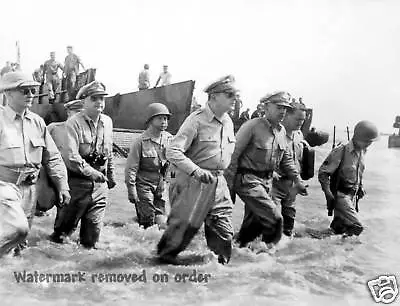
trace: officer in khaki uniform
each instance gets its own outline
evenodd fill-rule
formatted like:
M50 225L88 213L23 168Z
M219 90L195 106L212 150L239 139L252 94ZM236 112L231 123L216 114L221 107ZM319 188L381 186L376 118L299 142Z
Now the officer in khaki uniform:
M62 210L55 222L54 229L51 239L56 242L63 242L63 238L72 234L80 220L80 243L86 248L94 248L99 238L107 200L108 188L113 188L115 184L112 161L112 122L111 118L103 114L106 93L104 85L96 80L80 88L76 98L83 100L84 110L68 119L66 123L66 134L65 145L60 149L67 168L72 198L69 206Z
M277 169L278 176L275 176L273 180L272 191L272 197L275 203L281 204L281 211L283 219L283 234L287 237L292 238L296 213L296 203L297 189L294 185L293 179L291 179L283 172L281 168ZM293 159L297 171L301 174L301 169L304 147L308 145L304 139L302 132L300 130L306 118L306 108L304 104L294 102L290 103L291 107L287 109L285 117L282 122L286 132L286 139L290 153Z
M290 104L290 95L285 92L276 92L261 99L261 103L266 103L266 116L261 118L255 118L248 121L240 128L236 136L237 140L231 163L226 172L227 182L232 194L236 193L245 202L245 215L237 240L242 248L262 233L264 243L277 243L282 237L282 217L271 195L273 173L280 168L289 179L293 180L296 187L303 195L307 192L300 180L286 141L286 134L285 129L280 123L283 119Z
M57 204L57 199L56 194L54 191L54 186L48 178L48 174L43 167L40 171L38 185L38 198L35 216L42 216L55 205ZM47 128L59 151L65 146L66 132L66 121L62 122L54 122L48 125ZM83 101L79 100L74 100L68 102L64 104L67 114L68 118L77 113L83 110Z
M131 203L135 204L139 224L145 228L157 224L163 228L165 221L165 181L169 164L165 155L166 147L169 143L172 137L170 133L166 131L168 125L168 121L171 114L166 106L160 103L153 103L148 106L147 113L147 128L142 135L133 141L126 164L125 171L125 181L128 191L128 197Z
M335 234L360 235L364 228L358 218L358 202L365 194L362 183L362 178L365 167L364 157L366 153L366 149L375 141L379 138L378 129L374 124L368 121L359 121L354 128L354 134L350 142L345 145L339 146L332 150L319 169L318 178L327 201L333 203L334 213L334 217L330 227ZM337 178L335 186L332 186L331 181L333 175L337 170Z
M42 118L28 109L32 106L35 92L40 84L32 80L32 78L19 71L5 74L0 82L0 91L4 92L7 100L7 106L0 108L0 257L19 244L24 242L32 222L35 210L37 194L36 189L37 178L42 164L46 168L52 181L58 190L58 196L61 205L67 204L70 199L66 168Z
M205 91L210 96L204 108L193 112L186 119L176 135L167 148L167 159L175 166L176 178L170 193L171 210L168 220L168 226L158 245L158 254L161 260L169 262L174 262L177 255L186 248L203 223L208 247L218 255L218 261L222 264L228 263L231 255L233 230L232 223L232 210L233 206L223 173L229 164L234 147L235 141L232 121L227 113L235 107L237 91L233 84L233 77L229 76L221 79L207 87Z

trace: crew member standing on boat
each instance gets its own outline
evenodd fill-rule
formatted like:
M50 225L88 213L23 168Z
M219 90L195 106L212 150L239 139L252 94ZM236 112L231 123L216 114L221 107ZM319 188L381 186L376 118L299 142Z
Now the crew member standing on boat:
M290 179L280 168L277 170L278 176L273 178L272 193L272 198L276 204L280 203L283 220L283 234L287 237L292 237L294 227L296 212L296 203L297 189L294 185L293 179ZM303 154L303 149L307 144L304 139L302 132L300 130L306 118L306 108L303 104L292 102L286 112L285 118L283 119L282 124L286 131L286 139L288 147L298 173L301 173Z
M186 248L203 223L208 247L218 255L218 261L222 264L228 263L231 256L233 231L232 220L232 210L233 206L223 173L224 169L229 165L235 142L233 124L227 112L234 109L237 91L233 84L233 76L228 76L208 86L205 90L209 97L205 107L190 114L181 127L167 148L167 158L176 168L176 179L170 191L171 211L168 220L168 226L158 245L158 254L161 260L169 262L174 262L177 255Z
M348 144L336 147L324 161L319 170L318 177L325 196L328 203L333 203L334 209L334 217L330 227L335 234L360 235L364 228L358 218L358 202L365 194L362 183L362 178L365 166L364 157L367 149L379 136L377 127L372 123L368 121L359 121L354 128L354 135ZM334 175L336 178L335 183L331 185L331 180Z
M293 180L295 187L302 194L306 194L306 189L300 180L299 175L287 146L285 128L280 124L286 113L286 109L290 107L290 95L285 92L276 92L261 99L261 103L266 103L266 117L258 118L247 121L239 130L236 136L237 140L231 163L226 172L227 182L232 195L236 192L245 204L245 214L241 228L236 239L242 248L262 233L264 243L278 243L282 235L282 218L281 214L272 198L271 192L273 172L280 168L289 180Z
M45 167L58 191L61 206L69 203L70 198L68 185L66 177L67 172L59 151L54 143L42 118L28 109L32 106L35 92L40 84L34 81L30 77L18 71L5 74L0 82L0 91L5 92L8 105L0 108L0 257L19 244L24 244L33 219L36 203L36 183L41 164Z
M166 158L165 151L172 137L170 133L166 131L168 125L168 121L171 114L166 106L160 103L153 103L148 106L146 123L147 128L142 135L134 140L131 146L125 169L125 181L128 191L128 197L131 203L135 204L139 224L145 228L149 227L157 223L160 228L165 227L165 182L169 164Z
M49 100L50 102L54 102L56 96L55 95L56 91L60 88L61 82L58 73L59 68L62 72L64 68L61 63L57 62L55 58L55 52L50 52L50 59L45 62L44 64L44 68L46 79L46 84L48 88Z
M107 200L108 188L113 188L115 183L112 160L112 123L111 118L103 114L106 93L104 84L94 81L80 88L77 99L84 99L84 110L68 119L66 123L67 136L65 146L60 150L68 170L69 182L72 197L70 205L62 210L62 214L55 224L51 239L55 242L62 243L65 236L70 236L81 220L80 235L80 243L86 248L94 248L99 238Z
M85 68L80 58L74 53L73 52L73 47L71 46L67 46L67 51L68 55L65 57L64 70L65 77L67 81L67 88L68 94L70 99L74 99L76 94L76 87L77 77L79 73L79 67L80 65L84 71L86 69Z

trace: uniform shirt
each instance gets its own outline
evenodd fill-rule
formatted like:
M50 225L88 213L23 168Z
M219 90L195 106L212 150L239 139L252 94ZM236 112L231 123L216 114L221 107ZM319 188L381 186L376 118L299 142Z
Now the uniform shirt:
M301 170L301 164L303 156L303 154L304 142L303 144L304 139L303 135L301 131L293 131L293 133L291 137L286 134L286 140L288 147L288 149L290 153L295 164L296 169L300 174ZM282 169L279 168L277 172L277 173L282 176L286 176L285 175L282 170Z
M171 85L169 84L171 84L171 80L172 76L171 73L167 72L162 72L160 75L161 82L161 86Z
M59 152L42 118L31 111L27 110L22 118L9 106L0 108L0 165L5 167L14 168L19 168L26 167L40 169L42 163L45 166L48 173L58 190L69 190L66 175L67 177L66 169Z
M68 55L65 58L65 73L75 72L78 73L79 71L79 64L81 64L81 60L80 59L76 54L73 53Z
M63 70L63 66L58 62L56 60L48 59L44 64L44 70L47 78L50 79L51 79L55 76L57 76L58 69L59 69Z
M140 72L138 80L139 84L139 88L149 88L150 84L150 78L149 71L146 69Z
M230 163L235 143L235 138L233 128L233 123L227 113L223 114L221 118L217 118L210 108L207 102L205 107L190 114L186 119L168 147L166 152L168 160L179 169L190 175L199 168L214 170L223 170L227 168Z
M66 132L66 122L53 122L47 126L49 132L57 147L60 152L65 144L65 140L67 135Z
M353 141L351 141L343 146L339 146L332 150L319 169L318 178L323 188L329 188L330 184L330 177L335 171L338 168L343 155L343 149L344 151L344 158L341 166L339 170L339 175L340 179L343 183L345 188L353 188L357 189L360 185L365 166L364 158L366 150L356 150L354 146Z
M83 110L82 112L75 114L66 121L66 141L65 145L61 150L62 155L68 170L83 176L90 176L96 170L85 161L83 157L86 157L95 151L99 154L103 154L110 159L112 156L112 147L113 141L112 137L113 127L111 118L101 113L96 127L92 119L89 118ZM104 170L106 166L99 170Z
M158 172L163 165L167 162L166 155L166 148L172 138L171 134L165 131L161 132L160 140L158 141L151 136L148 130L146 130L137 138L133 142L128 157L125 170L125 181L128 187L131 186L135 186L137 173L142 171L151 172Z
M237 140L231 163L226 173L226 177L232 182L238 167L251 169L257 171L276 171L280 168L289 178L295 178L299 174L296 169L286 141L286 132L283 126L279 124L277 127L272 127L267 118L256 118L250 120L243 124L236 135Z

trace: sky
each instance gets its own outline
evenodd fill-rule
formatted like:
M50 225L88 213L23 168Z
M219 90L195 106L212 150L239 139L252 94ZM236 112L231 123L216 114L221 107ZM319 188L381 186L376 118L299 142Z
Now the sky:
M396 115L400 115L400 88L399 83L400 51L400 1L392 0L245 0L151 0L75 1L21 0L3 2L0 33L0 64L16 60L15 41L20 43L22 70L30 73L48 58L50 51L55 51L57 59L63 63L66 53L66 46L71 44L87 68L97 68L96 78L105 83L110 94L137 91L137 78L145 63L150 65L151 83L154 84L164 64L168 65L174 82L195 80L195 95L200 104L204 104L207 97L202 91L209 83L229 73L235 77L245 107L254 110L260 98L271 91L286 90L296 98L302 97L305 104L314 110L313 126L325 130L333 130L333 124L339 129L351 128L360 120L370 120L377 124L381 132L393 132L392 124Z

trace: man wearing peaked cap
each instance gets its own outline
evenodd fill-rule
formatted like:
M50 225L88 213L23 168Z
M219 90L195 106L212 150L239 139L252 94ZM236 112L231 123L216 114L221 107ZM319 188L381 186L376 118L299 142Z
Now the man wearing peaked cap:
M58 192L59 205L67 205L70 199L68 184L66 178L67 174L65 166L59 153L42 118L29 110L32 105L38 83L33 81L32 77L18 71L5 74L0 81L0 89L6 93L7 105L0 109L0 257L13 248L18 245L18 253L26 243L26 239L33 220L37 197L37 190L36 185L40 168L44 166Z
M291 95L289 93L282 91L276 91L276 92L269 94L266 95L260 99L260 102L265 104L270 103L287 107L291 107L290 104L291 99Z
M252 119L243 124L236 135L237 139L230 166L225 172L226 179L233 198L235 193L245 202L245 213L242 225L236 239L240 247L244 247L261 234L265 243L278 243L282 236L282 217L271 195L273 173L279 168L290 179L294 181L294 185L300 194L306 194L305 186L301 183L298 171L295 166L286 141L285 129L281 124L289 106L288 99L289 95L283 92L277 92L266 96L260 100L265 104L265 117Z
M43 167L40 171L39 179L38 184L38 197L36 210L35 215L38 216L44 216L46 211L47 211L57 204L56 192L54 192L54 186L49 179L46 171ZM63 146L65 146L66 132L66 121L62 122L54 122L49 124L48 127L49 132L55 143L59 151L62 151ZM74 100L68 102L64 104L67 114L68 118L72 117L75 114L83 110L83 100ZM57 218L58 218L60 208L57 206Z
M92 81L92 82L88 84L81 87L77 94L76 98L79 99L83 99L87 97L94 96L104 96L108 95L104 84L98 81Z
M81 221L80 234L80 243L86 248L94 248L99 239L103 219L107 203L108 193L107 187L110 189L115 187L112 147L113 143L112 134L113 130L111 117L101 114L105 107L105 99L106 93L104 84L95 80L81 88L76 97L83 100L83 110L69 118L66 123L66 139L65 144L60 150L68 170L68 177L72 196L70 205L61 211L55 222L54 233L50 236L54 242L63 242L64 237L70 236Z
M237 90L234 86L235 78L231 75L227 75L212 83L204 89L204 93L205 92L209 94L215 93L232 92L236 93L238 91Z
M209 85L205 90L209 97L205 107L190 114L184 122L166 150L167 159L176 167L176 174L175 181L170 188L171 211L168 220L168 226L158 245L158 254L162 260L170 262L176 261L175 257L185 249L203 224L205 225L205 235L209 248L218 255L218 261L222 264L228 263L231 256L233 231L232 220L232 212L233 206L223 174L223 170L229 165L235 142L233 126L232 121L227 113L233 109L237 98L232 76L227 76Z
M20 71L16 71L14 72L9 72L3 75L0 82L0 92L4 92L4 91L13 89L18 88L31 87L35 87L40 86L40 83L34 81L31 77L24 73Z

